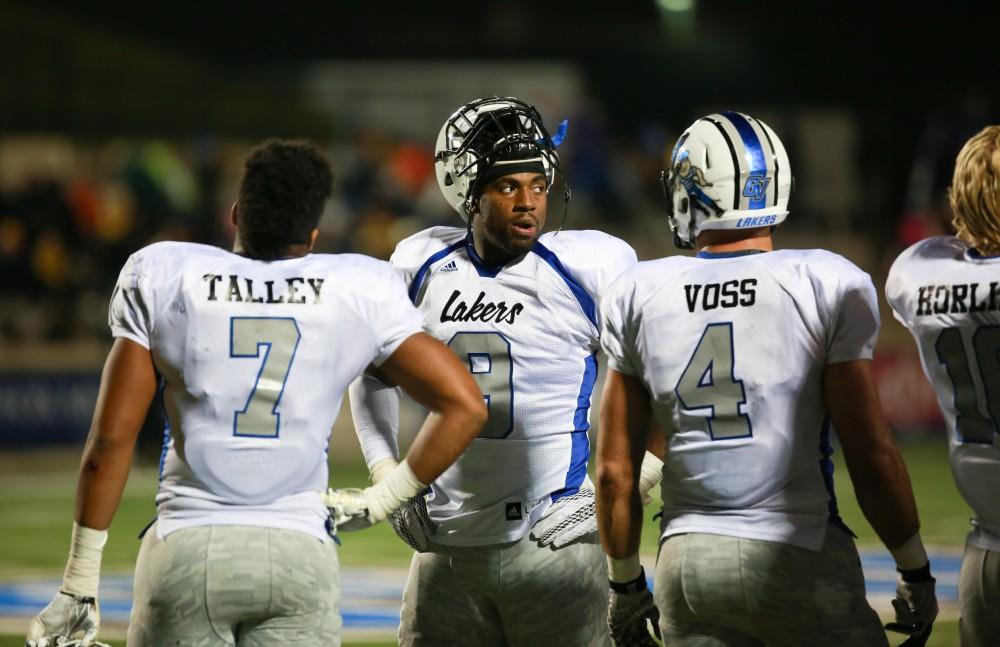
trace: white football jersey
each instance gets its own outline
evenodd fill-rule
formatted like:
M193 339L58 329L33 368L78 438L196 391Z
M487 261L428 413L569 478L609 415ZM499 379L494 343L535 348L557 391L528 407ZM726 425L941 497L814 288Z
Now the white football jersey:
M269 262L254 260L207 245L165 242L153 244L133 254L123 268L110 305L110 324L113 335L131 340L149 349L160 377L167 424L157 502L159 533L164 536L182 527L216 524L238 524L301 530L324 540L327 512L320 498L327 485L327 451L329 435L347 386L370 363L381 364L408 336L421 331L421 317L407 298L404 282L389 264L359 255L312 255Z
M650 393L655 416L669 438L661 491L664 504L664 537L689 531L782 542L817 551L822 544L829 519L839 521L833 490L830 433L821 391L821 377L826 364L871 358L879 324L875 290L869 276L842 257L822 250L784 250L765 253L668 258L642 263L615 282L601 301L602 341L611 369L640 378Z
M405 273L410 297L424 315L424 330L446 343L469 368L482 391L489 410L488 423L462 456L434 482L428 504L431 517L439 525L435 540L447 545L484 545L520 539L555 499L576 492L587 479L589 411L597 370L599 338L595 304L597 294L621 272L636 262L635 252L623 241L598 231L564 231L544 234L530 252L499 268L487 268L477 256L463 228L433 227L400 242L390 261Z
M901 254L891 267L886 286L886 295L896 318L908 328L917 342L924 371L936 391L949 433L950 464L957 488L976 514L970 542L985 549L1000 550L1000 510L995 499L1000 491L1000 308L1000 257L981 258L957 237L943 236L928 239L915 244Z

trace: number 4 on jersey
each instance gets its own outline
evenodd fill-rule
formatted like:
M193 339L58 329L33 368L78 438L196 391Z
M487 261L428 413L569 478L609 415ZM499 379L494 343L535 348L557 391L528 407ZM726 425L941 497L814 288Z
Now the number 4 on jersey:
M709 409L705 417L712 440L723 440L753 436L750 418L741 409L746 403L743 382L735 378L733 335L732 323L714 323L708 324L675 388L675 392L682 409L682 415L691 416L695 411Z

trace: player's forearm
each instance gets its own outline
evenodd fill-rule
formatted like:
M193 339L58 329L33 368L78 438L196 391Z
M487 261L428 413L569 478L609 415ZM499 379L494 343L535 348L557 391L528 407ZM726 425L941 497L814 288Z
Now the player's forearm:
M388 458L398 459L399 392L396 387L387 385L377 378L367 375L362 375L349 386L350 407L356 435L359 440L368 468Z
M602 403L597 449L597 510L601 540L607 554L614 559L632 556L638 551L642 519L642 508L639 484L641 466L648 442L651 415L648 394L640 381L634 377L611 369L606 380Z
M414 473L423 483L431 483L453 463L478 434L487 418L485 406L480 401L471 405L458 403L445 407L439 412L431 412L407 453L406 459Z
M919 528L918 515L907 470L898 449L894 445L869 452L865 456L848 461L848 468L859 505L865 517L885 545L890 549L898 547L915 535Z
M82 459L78 481L75 519L80 525L99 530L108 529L119 505L129 472L134 452L134 443L101 439L89 441Z
M607 555L614 558L623 558L636 554L639 548L642 519L642 508L637 483L631 463L624 465L620 463L605 463L599 465L597 473L596 495L598 522L601 541Z
M135 342L119 337L114 343L105 364L90 432L81 462L76 501L76 521L84 526L99 530L108 528L120 501L132 460L136 439L155 391L157 382L150 352Z

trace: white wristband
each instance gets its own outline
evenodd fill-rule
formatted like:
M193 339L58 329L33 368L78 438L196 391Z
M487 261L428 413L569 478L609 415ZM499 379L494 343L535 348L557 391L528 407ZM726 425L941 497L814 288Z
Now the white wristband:
M407 461L403 461L389 472L374 485L363 491L367 504L369 516L373 523L385 520L389 515L427 486L421 483L414 474Z
M663 461L647 450L644 455L640 470L639 485L639 494L644 504L651 501L650 493L660 482L662 478Z
M373 484L376 484L383 480L391 471L397 467L398 463L394 458L386 458L377 462L369 468L371 480Z
M625 583L630 582L638 578L642 571L642 567L640 561L638 553L621 559L608 556L607 560L609 580L618 583Z
M911 570L923 567L929 562L928 557L918 532L900 546L896 548L890 548L889 550L895 561L899 570Z
M61 589L63 592L86 597L97 597L99 581L102 553L108 534L106 530L97 530L74 523L71 538L71 544Z

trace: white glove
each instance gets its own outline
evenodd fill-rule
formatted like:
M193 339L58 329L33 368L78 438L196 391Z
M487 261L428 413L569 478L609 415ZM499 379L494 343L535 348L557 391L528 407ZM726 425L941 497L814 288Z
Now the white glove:
M100 625L100 617L99 606L95 598L72 595L60 591L43 611L33 618L30 623L26 638L26 647L52 647L77 644L81 647L98 646L104 644L95 641ZM73 638L80 638L72 642Z
M938 614L939 610L935 592L935 579L931 576L929 564L917 569L900 571L897 578L896 597L892 601L896 620L886 625L885 629L912 636L902 644L909 647L920 647L925 644L930 635L933 622Z
M363 529L369 527L376 522L369 516L369 505L365 495L365 490L358 488L344 488L340 489L328 489L327 493L323 496L324 504L327 508L337 531L351 531Z
M658 643L655 642L650 634L647 622L652 624L653 633L659 638L661 633L658 626L659 612L647 585L644 572L640 571L639 576L634 580L623 584L610 581L608 616L608 625L615 647L657 647Z
M638 485L641 501L644 506L652 503L653 499L651 495L652 490L660 484L662 477L663 461L649 451L646 451L640 469L640 476Z
M382 477L374 486L362 489L355 488L331 489L322 497L337 529L347 531L363 529L384 520L392 513L426 487L416 477L410 468L405 460Z
M541 546L547 546L551 544L553 548L558 548L583 537L596 534L597 528L596 509L594 491L588 487L574 494L561 498L552 505L532 528L529 536Z
M389 520L396 534L413 549L419 552L428 552L431 539L436 533L438 527L430 518L428 513L425 496L420 494L409 501L390 515Z

